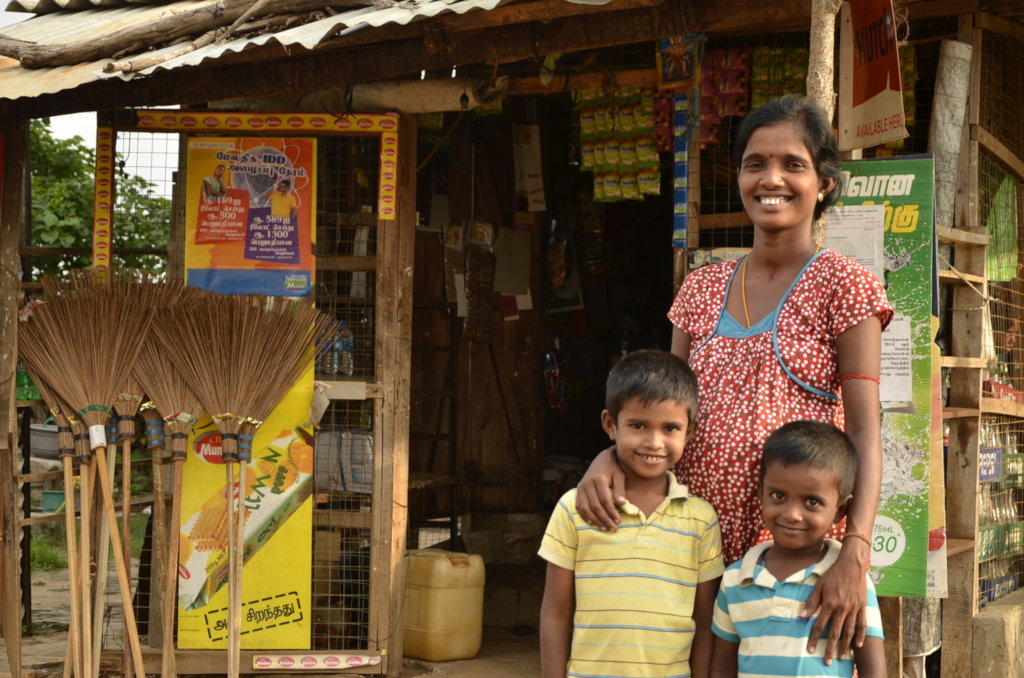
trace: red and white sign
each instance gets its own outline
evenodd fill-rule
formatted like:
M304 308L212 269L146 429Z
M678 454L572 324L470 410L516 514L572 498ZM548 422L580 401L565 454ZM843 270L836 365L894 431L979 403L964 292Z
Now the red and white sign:
M908 137L905 121L894 13L891 0L858 0L851 3L844 3L841 12L839 122L839 148L844 151L869 147Z

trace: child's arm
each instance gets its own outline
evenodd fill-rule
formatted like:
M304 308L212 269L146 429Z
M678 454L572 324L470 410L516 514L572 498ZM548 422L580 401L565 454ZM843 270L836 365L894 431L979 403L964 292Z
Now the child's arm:
M548 563L544 593L540 616L540 638L542 678L566 678L566 671L569 655L572 626L575 605L574 594L574 572Z
M710 678L736 678L738 674L738 644L724 639L722 637L715 635L713 649L710 672L709 674Z
M707 678L710 674L713 637L711 629L711 624L716 597L719 589L720 577L709 581L698 583L695 597L693 617L695 625L695 632L691 647L690 658L690 670L692 678Z
M887 675L883 640L876 636L867 636L864 641L863 646L854 650L854 661L859 678L886 678Z

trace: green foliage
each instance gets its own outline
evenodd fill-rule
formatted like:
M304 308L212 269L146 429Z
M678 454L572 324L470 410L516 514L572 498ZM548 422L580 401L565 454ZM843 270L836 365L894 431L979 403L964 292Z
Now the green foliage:
M94 152L78 137L67 140L54 138L48 119L32 120L30 132L32 206L32 244L41 247L68 248L91 248L92 239ZM113 241L114 248L143 248L166 247L170 232L170 200L153 192L155 185L138 175L129 175L124 168L124 162L119 155L117 163L114 212ZM90 257L84 254L64 254L57 256L37 256L33 258L34 277L72 268L89 267ZM115 256L114 264L134 266L156 273L164 271L165 257L158 255Z
M48 533L44 533L33 537L31 544L30 559L32 571L67 569L68 564L66 558L66 541L55 535Z

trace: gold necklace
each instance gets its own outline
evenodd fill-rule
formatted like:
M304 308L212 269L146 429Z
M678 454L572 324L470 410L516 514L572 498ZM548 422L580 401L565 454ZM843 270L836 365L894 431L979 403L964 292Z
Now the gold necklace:
M751 326L746 296L746 274L749 255L744 257L741 273L741 296L746 326L749 330ZM821 246L817 245L815 252L812 254L812 258L821 250Z

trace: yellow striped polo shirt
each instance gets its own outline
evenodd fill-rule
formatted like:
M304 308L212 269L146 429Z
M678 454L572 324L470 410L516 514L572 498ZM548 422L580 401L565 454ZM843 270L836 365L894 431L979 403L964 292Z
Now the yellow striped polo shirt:
M622 519L617 532L603 532L587 524L576 512L576 489L572 489L561 498L549 522L538 554L550 563L574 572L576 610L567 676L583 678L681 678L689 676L689 654L695 626L692 618L696 585L719 577L724 570L717 514L708 502L688 495L686 487L678 483L672 473L668 473L668 494L648 519L630 502L620 508Z

